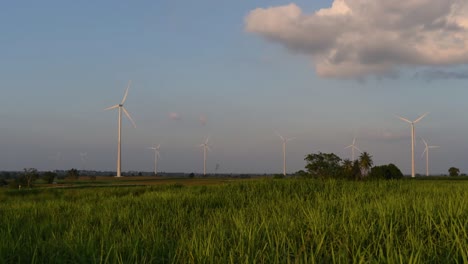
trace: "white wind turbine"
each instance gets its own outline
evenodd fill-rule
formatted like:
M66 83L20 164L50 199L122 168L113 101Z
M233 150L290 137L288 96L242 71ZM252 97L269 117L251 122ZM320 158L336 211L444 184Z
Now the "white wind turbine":
M415 129L414 124L418 122L425 117L428 113L426 113L424 114L415 120L413 121L411 121L407 119L397 115L398 118L410 124L411 126L411 133L412 151L412 172L412 176L414 179L415 175L415 164L414 157L415 139Z
M355 143L356 139L357 138L354 138L352 144L346 147L345 146L345 150L347 148L351 148L352 152L352 160L354 163L355 157L355 150L359 150L357 151L362 152L356 145Z
M116 177L121 177L121 131L122 111L123 111L127 117L131 122L136 129L136 127L135 123L123 105L125 103L128 93L129 88L131 84L131 81L129 81L123 98L120 104L117 104L113 106L109 107L103 110L109 110L113 109L118 108L118 143L117 164L117 173Z
M157 163L160 156L160 144L159 144L155 147L150 147L148 148L154 150L154 174L157 175Z
M88 152L81 152L83 153L79 153L83 168L82 168L83 170L86 169L87 153Z
M275 132L281 139L282 140L283 154L283 174L285 177L286 173L286 144L287 142L292 140L296 138L285 138L277 132Z
M199 147L203 147L204 158L203 173L205 176L206 174L206 156L207 150L210 151L211 149L209 145L208 144L209 140L209 136L208 136L205 141L205 142L199 145Z
M421 138L424 144L425 144L425 148L422 154L423 157L425 153L426 155L426 176L429 176L429 149L433 148L437 148L440 146L429 146L425 140Z

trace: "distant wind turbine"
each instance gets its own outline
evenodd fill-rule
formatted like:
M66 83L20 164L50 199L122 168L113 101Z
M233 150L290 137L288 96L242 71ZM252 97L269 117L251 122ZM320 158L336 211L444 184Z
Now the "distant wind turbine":
M359 151L359 152L363 152L356 146L355 142L356 140L356 138L354 138L352 144L346 147L345 148L345 149L350 148L351 148L352 152L352 160L354 163L355 157L355 149Z
M85 163L87 159L87 153L85 152L81 153L80 154L80 158L83 163Z
M277 132L275 132L281 139L282 140L283 154L283 174L285 177L286 173L286 144L287 142L292 140L296 138L285 138Z
M150 147L148 148L154 150L154 174L157 175L157 166L158 160L160 156L160 150L159 152L160 146L160 144L159 144L155 147Z
M205 142L199 145L199 147L203 147L204 158L204 162L203 171L204 175L206 175L206 156L207 150L210 151L211 149L209 145L208 144L209 140L209 136L208 136L205 141Z
M87 153L85 152L83 153L78 154L80 155L80 158L83 165L83 169L87 169L85 167L87 159Z
M123 111L127 117L131 122L136 129L136 127L135 123L133 120L130 115L127 111L124 106L128 93L129 88L131 84L131 81L129 81L123 98L120 104L117 104L113 106L109 107L103 110L109 110L113 109L118 108L118 143L117 164L117 173L116 177L121 177L121 131L122 111Z
M422 154L423 157L425 153L426 155L426 176L429 176L429 149L433 148L437 148L440 146L429 146L425 140L421 138L424 144L425 144L425 148Z
M407 119L397 115L398 118L410 124L411 126L411 133L412 151L411 157L412 159L412 176L414 179L415 175L415 164L414 157L415 139L415 129L414 124L418 122L424 118L428 113L426 113L424 114L415 120L413 121L411 121Z

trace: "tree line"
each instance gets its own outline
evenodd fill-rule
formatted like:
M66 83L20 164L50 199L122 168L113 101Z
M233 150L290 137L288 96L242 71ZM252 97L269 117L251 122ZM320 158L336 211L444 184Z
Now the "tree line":
M371 155L367 152L363 152L358 159L353 161L349 159L342 159L334 153L327 153L317 152L319 153L306 155L305 160L306 162L305 171L299 171L297 174L304 177L315 178L331 178L355 180L374 179L399 179L403 177L401 170L396 165L392 164L377 166L373 166L373 160Z

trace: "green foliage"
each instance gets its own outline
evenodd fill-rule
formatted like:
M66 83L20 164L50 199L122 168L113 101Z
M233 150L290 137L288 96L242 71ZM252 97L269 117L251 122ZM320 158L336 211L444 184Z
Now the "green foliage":
M336 178L342 176L342 168L340 164L341 158L333 153L324 153L320 152L317 154L309 154L304 158L307 163L305 167L308 173L315 177L327 177Z
M0 187L7 186L8 184L8 182L4 179L0 179Z
M46 183L51 184L53 183L55 178L57 177L57 173L49 171L48 171L44 173L43 172L42 178Z
M73 168L69 170L68 170L66 174L67 174L67 178L75 180L78 180L79 178L79 171L77 169Z
M347 176L348 179L357 180L361 180L362 178L362 172L360 164L358 160L355 160L352 167L351 174Z
M354 182L337 180L285 179L280 181L262 180L222 185L181 187L175 184L162 186L97 188L89 189L12 190L0 192L0 262L7 263L468 263L468 237L466 232L468 224L468 181L374 181Z
M311 176L311 175L303 170L300 170L296 172L295 171L294 176L304 178L310 178Z
M32 188L33 186L34 181L38 179L39 178L39 174L36 168L25 168L19 179L19 184L28 188Z
M460 172L460 170L458 168L454 167L450 167L448 171L449 172L449 176L455 177L453 176L459 176Z
M399 179L403 178L403 174L399 168L395 165L393 164L390 164L386 165L376 166L372 168L370 174L369 173L369 178L374 179Z
M274 174L273 177L273 179L282 179L286 177L282 174Z
M372 156L369 153L365 152L364 152L360 155L359 160L359 165L361 169L361 172L362 176L367 176L373 164Z

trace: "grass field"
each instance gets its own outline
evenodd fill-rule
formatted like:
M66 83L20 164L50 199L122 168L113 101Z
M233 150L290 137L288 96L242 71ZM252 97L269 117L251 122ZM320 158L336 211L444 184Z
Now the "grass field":
M219 180L217 184L201 185L185 180L150 186L85 188L69 189L4 190L0 192L0 263L244 263L452 263L468 263L468 181L417 181L411 180L355 182L294 179L233 181Z

